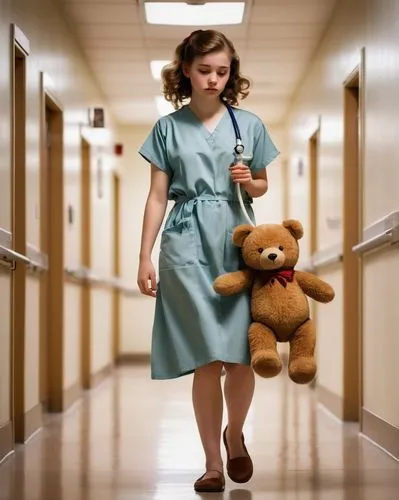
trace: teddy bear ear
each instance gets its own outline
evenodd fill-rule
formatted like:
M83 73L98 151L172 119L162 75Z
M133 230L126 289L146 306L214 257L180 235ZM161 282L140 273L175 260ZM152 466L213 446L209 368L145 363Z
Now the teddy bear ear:
M293 219L288 219L283 221L282 225L289 230L296 240L298 240L303 237L304 231L303 233L303 228L302 224L298 221Z
M245 224L246 225L242 225L238 226L234 229L232 239L235 246L242 247L244 243L244 242L248 235L252 232L253 228L252 226Z

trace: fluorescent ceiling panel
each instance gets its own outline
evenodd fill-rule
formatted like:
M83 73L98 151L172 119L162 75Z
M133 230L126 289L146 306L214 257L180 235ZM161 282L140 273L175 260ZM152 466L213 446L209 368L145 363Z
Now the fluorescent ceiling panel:
M145 9L146 19L149 24L174 25L181 25L186 26L190 25L197 26L238 24L242 23L245 6L245 2L219 2L205 3L201 5L194 5L181 2L146 2L144 5Z

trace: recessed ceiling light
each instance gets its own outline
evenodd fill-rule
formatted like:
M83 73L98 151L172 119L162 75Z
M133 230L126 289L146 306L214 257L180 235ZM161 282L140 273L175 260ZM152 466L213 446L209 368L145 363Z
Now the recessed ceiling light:
M161 72L162 70L165 65L170 63L170 61L168 60L154 60L150 62L150 66L152 75L155 80L160 80L161 78Z
M178 25L192 25L197 26L238 24L242 23L245 6L245 2L216 2L197 4L191 4L183 2L145 2L144 6L145 8L146 19L149 24Z
M156 96L155 101L156 99L156 104L158 112L160 116L164 116L170 113L175 111L173 105L162 96Z

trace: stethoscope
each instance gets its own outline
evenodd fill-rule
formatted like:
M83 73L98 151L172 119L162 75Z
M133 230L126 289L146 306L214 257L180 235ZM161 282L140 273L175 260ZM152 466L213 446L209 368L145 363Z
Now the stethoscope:
M233 109L226 101L223 101L230 115L233 126L235 132L236 140L236 144L234 148L234 153L235 163L238 163L252 160L252 155L248 156L244 156L244 152L245 148L242 142L240 131ZM251 226L255 226L248 214L245 206L243 201L241 188L240 183L236 185L237 194L241 209L246 219Z

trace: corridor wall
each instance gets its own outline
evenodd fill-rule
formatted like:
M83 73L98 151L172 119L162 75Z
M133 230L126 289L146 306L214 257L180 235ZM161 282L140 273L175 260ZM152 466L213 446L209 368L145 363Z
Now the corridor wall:
M343 197L344 81L360 63L362 48L365 55L363 143L364 147L361 165L361 195L362 229L398 209L399 171L397 167L397 149L399 134L397 125L399 89L396 83L399 75L399 64L397 55L399 6L396 1L362 0L341 0L338 5L306 75L292 102L286 122L289 147L289 214L305 221L305 229L309 231L309 165L308 148L310 136L320 127L318 190L318 250L327 249L343 241ZM399 347L397 294L396 290L399 261L397 249L388 247L372 255L362 257L363 304L361 342L361 405L360 418L362 431L394 454L399 455L399 401L397 389L398 371L396 357ZM343 287L342 265L337 264L320 273L336 288L337 298L331 305L317 307L318 349L319 365L318 386L328 402L329 409L342 416L339 409L344 404L343 375L344 352L342 291ZM309 248L304 245L304 262L310 258ZM298 166L302 161L304 168L301 175ZM346 334L357 336L355 331Z

